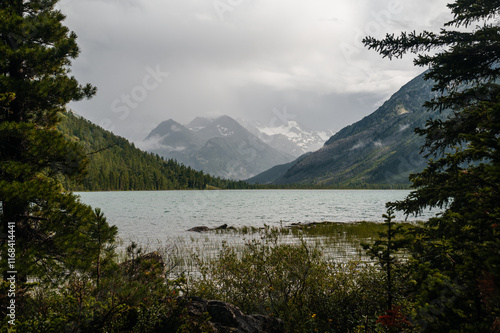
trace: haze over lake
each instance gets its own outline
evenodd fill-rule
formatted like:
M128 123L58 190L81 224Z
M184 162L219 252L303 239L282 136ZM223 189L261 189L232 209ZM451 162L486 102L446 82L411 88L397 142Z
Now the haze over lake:
M110 224L118 225L120 237L125 240L162 240L174 236L191 235L186 230L196 226L216 227L225 224L236 227L247 226L261 227L265 225L276 226L283 224L330 221L337 222L372 221L382 222L386 202L404 199L410 191L406 190L227 190L223 191L158 191L124 192L85 192L77 193L83 202L102 209ZM427 219L435 214L427 211L424 216L415 217L409 216L408 221ZM397 214L397 220L405 220L404 214Z

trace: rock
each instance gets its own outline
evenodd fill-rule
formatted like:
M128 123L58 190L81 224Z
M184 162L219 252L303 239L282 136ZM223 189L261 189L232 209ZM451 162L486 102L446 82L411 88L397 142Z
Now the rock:
M244 315L238 308L233 305L219 301L208 301L207 306L208 312L216 326L221 327L239 328L241 326L245 326L244 332L247 332L246 326L248 326L246 321L242 320Z
M231 304L225 302L214 300L206 300L196 297L192 297L187 300L188 312L190 316L200 317L204 313L208 313L212 319L210 321L215 333L226 333L230 332L241 333L279 333L284 332L284 325L283 321L277 318L261 315L246 315L237 307Z
M191 228L186 231L199 232L205 232L213 230L221 230L228 229L228 225L226 224L224 224L218 227L214 228L213 229L206 226L199 226Z
M198 232L204 232L212 230L206 226L198 226L193 228L187 230L187 231Z

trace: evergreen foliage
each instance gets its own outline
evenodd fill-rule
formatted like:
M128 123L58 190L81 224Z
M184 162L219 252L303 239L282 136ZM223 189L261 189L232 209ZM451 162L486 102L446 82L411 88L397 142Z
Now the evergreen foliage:
M74 195L64 190L58 179L65 177L76 180L85 168L84 152L74 143L69 142L54 128L59 120L59 114L65 112L65 105L69 102L92 97L96 89L90 85L80 86L74 77L69 76L71 62L79 53L75 34L62 25L65 16L55 8L56 0L34 1L13 0L0 2L0 199L1 205L0 218L4 235L9 230L15 240L17 255L16 268L22 278L32 275L52 281L57 281L70 275L74 272L84 272L91 267L96 254L100 250L95 247L93 236L89 233L98 219L91 208L80 203ZM101 238L101 245L113 242L117 229L107 226L109 233ZM2 255L2 267L6 267L6 256ZM8 243L2 238L2 251ZM8 229L9 222L14 224L14 230Z
M86 275L74 276L62 287L51 288L46 285L41 287L29 286L17 291L16 299L22 306L17 307L15 328L17 332L57 333L64 332L138 332L145 333L168 332L211 332L211 327L206 323L207 317L191 319L187 308L178 297L180 291L179 286L183 284L182 279L165 282L164 276L165 271L160 262L153 257L147 257L142 248L132 244L127 248L125 261L120 264L110 262L102 268L100 283L96 284L95 277ZM7 323L6 309L2 306L0 326L6 332L11 330ZM5 301L8 285L4 281L0 286L0 301Z
M500 291L498 284L500 277L500 241L498 236L500 185L500 87L497 83L500 75L500 28L495 20L500 12L500 1L488 0L476 1L458 0L449 5L454 17L438 34L425 31L421 33L403 33L398 37L388 34L384 40L365 38L364 43L389 58L402 56L408 51L419 54L414 63L419 66L430 66L425 78L434 80L436 96L425 104L428 108L441 110L452 109L452 113L444 120L429 120L424 128L415 131L426 139L422 151L429 160L425 170L410 177L415 190L404 200L390 205L409 214L418 213L427 207L441 207L446 209L443 214L429 220L424 227L413 230L415 241L411 248L416 284L416 307L414 317L421 329L436 332L481 332L494 331L500 323Z
M65 135L69 140L83 147L88 163L86 175L79 183L66 178L65 184L68 189L84 191L131 190L169 190L192 189L238 189L251 188L248 184L242 181L233 181L211 176L201 171L197 171L171 159L167 160L157 154L144 152L137 148L126 139L115 135L86 120L71 113L67 113L58 127L59 131Z
M397 268L399 260L398 255L407 241L402 237L401 237L404 232L405 225L396 223L392 220L395 218L393 209L389 208L383 216L385 219L384 225L386 228L386 232L379 232L379 238L371 245L367 244L363 244L363 246L371 257L377 260L386 275L387 309L392 309L394 304L394 273L394 269Z

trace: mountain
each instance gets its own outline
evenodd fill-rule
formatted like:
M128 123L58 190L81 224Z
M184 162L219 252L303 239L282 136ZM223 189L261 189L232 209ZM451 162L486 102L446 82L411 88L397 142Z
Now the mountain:
M202 170L213 175L233 179L245 179L253 176L275 165L290 162L294 158L289 154L274 149L254 135L229 116L222 116L215 119L198 117L185 126L178 123L173 120L168 120L161 123L155 128L141 144L144 149L168 158L175 159L179 162L198 170Z
M250 184L270 184L275 180L285 175L288 170L293 166L311 154L311 152L304 154L293 161L283 164L275 166L255 176L245 180L247 182Z
M80 143L87 155L88 164L86 176L82 179L81 183L77 184L67 179L63 181L65 188L74 191L141 190L203 189L208 188L223 188L227 189L240 188L249 188L248 184L226 180L196 171L188 166L181 165L173 160L165 160L159 156L142 151L125 139L105 130L100 127L81 117L70 112L62 115L62 119L57 128L70 140ZM164 125L171 130L176 123L168 123ZM181 133L174 128L173 133Z
M182 125L170 119L161 123L154 129L150 133L145 139L147 150L154 152L157 152L162 156L181 161L187 159L191 151L198 149L204 143L202 139L198 137L191 131Z
M295 121L288 121L287 124L283 124L279 126L267 126L257 122L240 121L250 132L275 149L288 153L296 157L298 157L305 153L315 151L321 148L329 137L334 134L332 130L324 131L314 131Z
M194 135L191 131L180 124L171 119L170 119L159 124L148 136L145 140L150 140L153 138L159 138L164 139L168 137L169 146L164 146L164 149L170 149L173 151L181 151L190 149L194 147L198 147L199 145L203 144L202 140Z
M270 182L276 184L299 184L322 185L349 187L408 185L408 174L422 171L427 162L419 153L424 140L413 132L415 127L424 127L428 118L445 118L451 111L429 111L421 105L436 94L430 90L435 83L429 81L425 81L422 74L405 85L372 114L353 124L344 128L330 138L321 149L303 158L290 166L288 170Z
M213 119L206 118L202 117L197 117L191 121L187 126L189 129L196 132L205 128L210 125L213 121Z

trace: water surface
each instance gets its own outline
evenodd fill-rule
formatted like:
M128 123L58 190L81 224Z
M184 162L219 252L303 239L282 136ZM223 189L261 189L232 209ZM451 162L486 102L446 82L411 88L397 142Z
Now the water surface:
M404 190L245 190L199 191L151 191L129 192L85 192L77 193L83 202L102 209L110 224L118 226L121 239L144 239L163 240L170 237L185 236L193 234L185 230L197 226L215 227L225 224L236 227L245 226L260 227L266 225L274 226L283 224L331 221L338 222L371 221L382 222L386 202L404 199L410 191ZM417 218L410 216L408 220L422 220L434 215L429 213ZM402 220L406 217L397 213L397 220Z

